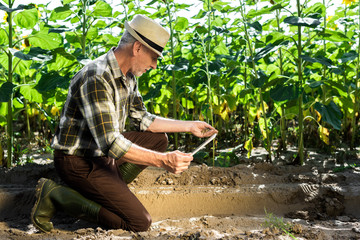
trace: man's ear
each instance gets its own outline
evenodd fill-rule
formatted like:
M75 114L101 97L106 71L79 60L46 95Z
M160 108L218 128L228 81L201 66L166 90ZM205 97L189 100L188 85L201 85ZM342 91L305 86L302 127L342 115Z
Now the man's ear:
M139 41L135 41L137 42L134 42L132 50L133 51L133 55L136 56L140 53L140 48L141 50L142 45Z

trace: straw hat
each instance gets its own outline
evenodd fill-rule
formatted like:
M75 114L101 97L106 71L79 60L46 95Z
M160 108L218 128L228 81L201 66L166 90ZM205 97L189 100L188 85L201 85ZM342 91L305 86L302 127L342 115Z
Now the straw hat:
M135 38L140 42L150 49L156 53L161 57L163 57L161 53L166 44L169 39L170 35L166 29L159 24L153 20L141 14L135 16L131 22L125 21L125 27L128 32Z

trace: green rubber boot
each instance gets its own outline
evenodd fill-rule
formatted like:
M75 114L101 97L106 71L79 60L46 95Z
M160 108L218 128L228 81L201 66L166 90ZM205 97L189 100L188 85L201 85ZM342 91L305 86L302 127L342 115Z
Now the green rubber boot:
M144 169L135 164L127 162L126 162L119 166L119 170L122 175L122 177L126 184L128 184L134 180L143 170Z
M50 221L53 216L57 210L62 210L72 216L83 219L93 222L98 223L98 214L101 207L100 205L82 196L81 194L70 188L56 184L56 183L49 179L41 178L38 182L36 189L36 201L31 213L31 220L35 227L44 232L49 232L53 229L53 225Z

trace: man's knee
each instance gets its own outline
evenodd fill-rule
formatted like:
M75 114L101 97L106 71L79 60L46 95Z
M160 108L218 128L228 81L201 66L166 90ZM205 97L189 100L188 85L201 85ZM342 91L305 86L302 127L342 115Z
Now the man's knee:
M146 231L150 228L152 221L152 219L149 213L147 212L142 216L143 217L139 219L130 227L132 231L137 232L141 232Z

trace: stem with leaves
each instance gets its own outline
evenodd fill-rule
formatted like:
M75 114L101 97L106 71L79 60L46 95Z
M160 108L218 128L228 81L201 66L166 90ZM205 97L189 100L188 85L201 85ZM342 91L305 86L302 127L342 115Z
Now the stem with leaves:
M240 1L240 10L243 21L244 27L244 31L245 37L249 51L252 64L253 68L253 71L255 79L258 79L259 77L257 73L257 69L256 64L254 58L254 53L252 47L252 43L249 34L247 26L247 20L245 15L244 4L241 0ZM270 162L272 157L270 135L267 123L267 119L265 109L265 105L263 99L262 87L259 87L259 91L260 103L262 110L262 116L264 119L265 126L266 140L266 150L268 150Z

